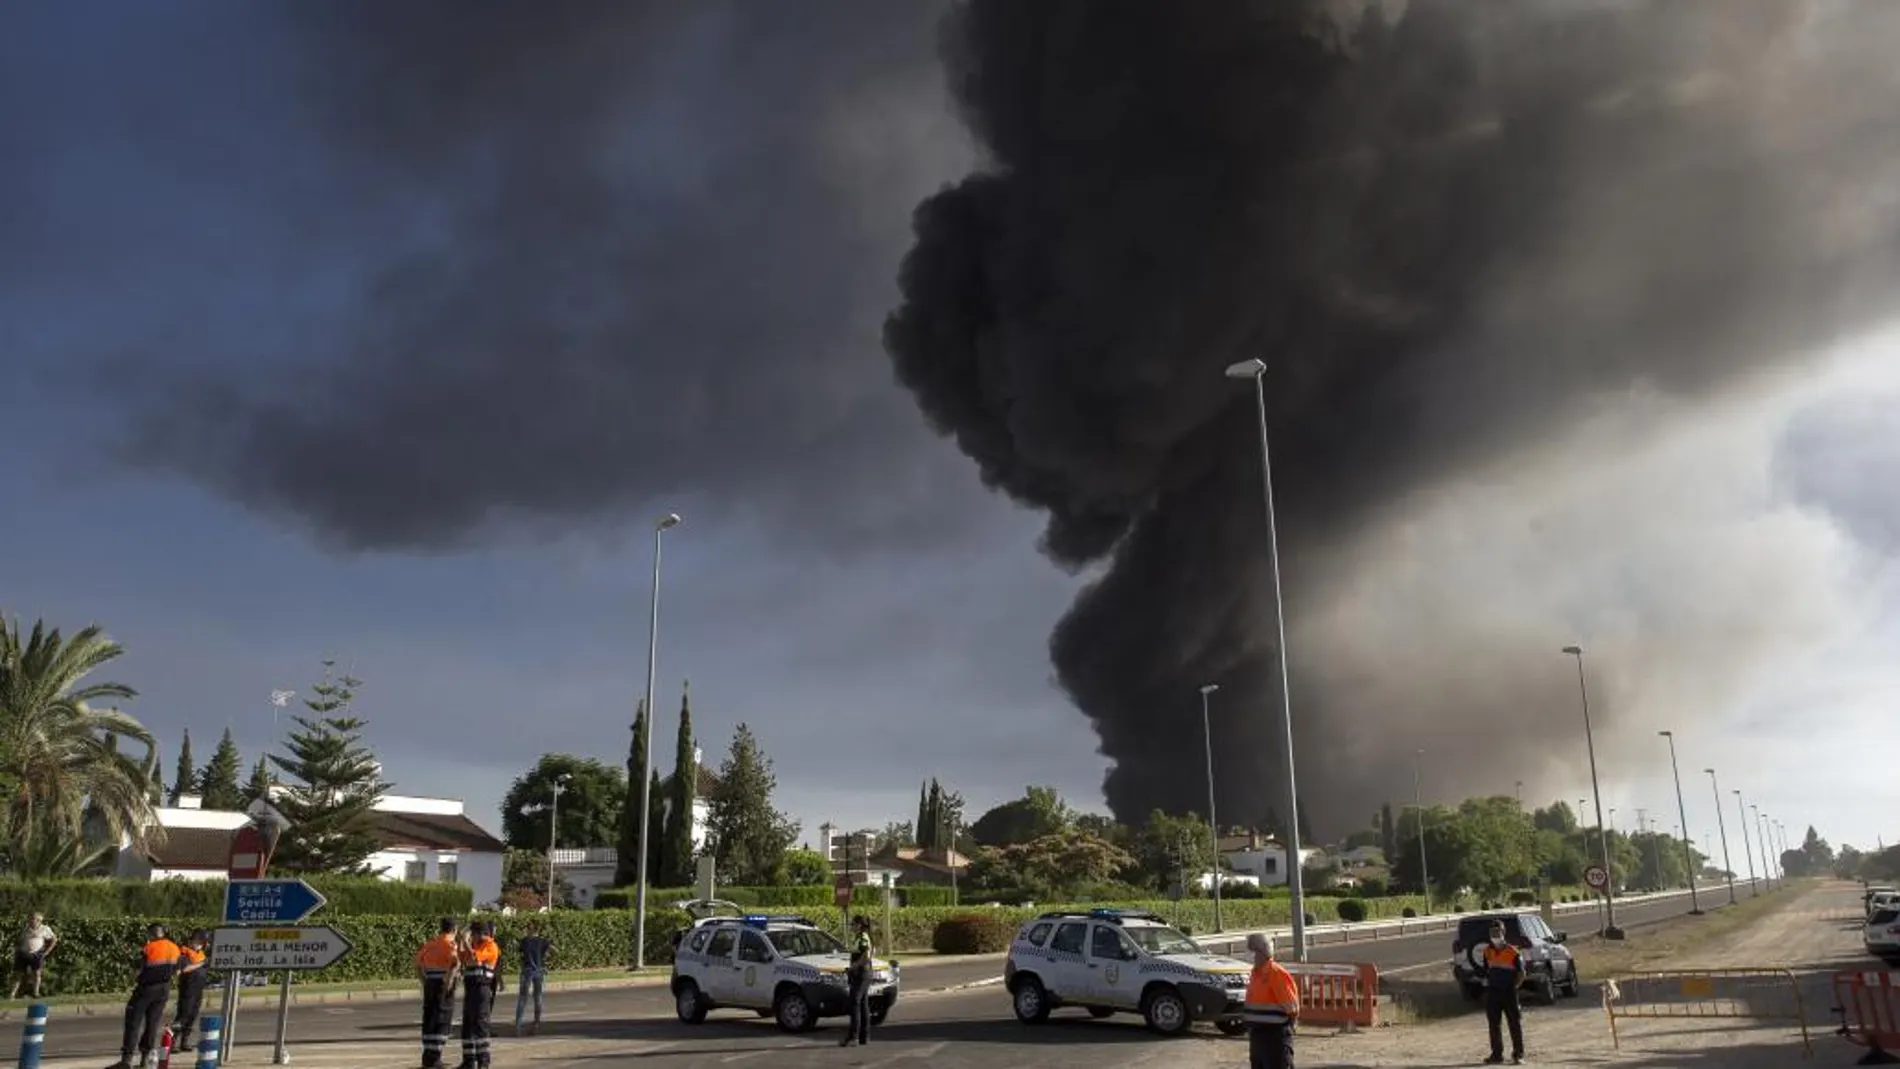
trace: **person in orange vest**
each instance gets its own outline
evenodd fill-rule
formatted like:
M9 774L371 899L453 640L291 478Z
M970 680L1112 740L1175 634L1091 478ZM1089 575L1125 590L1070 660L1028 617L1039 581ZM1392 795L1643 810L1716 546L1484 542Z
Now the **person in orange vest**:
M1255 961L1246 991L1243 1018L1249 1025L1249 1069L1294 1069L1294 1034L1300 1006L1297 984L1290 972L1275 959L1275 947L1271 937L1261 932L1248 936L1247 945Z
M1503 922L1493 922L1482 957L1486 975L1485 1011L1490 1041L1490 1054L1485 1064L1501 1064L1504 1060L1500 1022L1507 1022L1512 1043L1512 1064L1522 1064L1524 1047L1518 991L1524 972L1522 960L1518 950L1507 941Z
M490 1065L491 1016L494 999L500 988L499 947L494 939L492 922L476 921L471 923L468 949L462 953L460 961L465 1000L461 1033L463 1058L458 1069L487 1069Z
M415 958L422 991L422 1012L421 1033L423 1069L436 1069L441 1063L453 1017L453 976L459 964L455 921L447 917L440 922L437 935L424 943Z
M149 1061L162 1029L164 1012L181 956L181 948L169 938L165 926L156 923L148 926L148 941L143 945L134 991L126 1006L120 1059L109 1069L132 1069L135 1051L141 1065Z
M210 933L200 929L192 933L180 948L180 967L178 973L178 997L173 1022L174 1042L173 1051L178 1052L191 1052L190 1034L198 1019L208 978L206 948L210 941Z

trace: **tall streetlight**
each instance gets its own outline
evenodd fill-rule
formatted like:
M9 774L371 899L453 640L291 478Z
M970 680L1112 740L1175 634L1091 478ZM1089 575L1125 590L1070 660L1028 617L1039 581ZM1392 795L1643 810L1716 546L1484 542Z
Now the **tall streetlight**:
M1214 771L1211 737L1210 695L1219 690L1219 684L1209 683L1199 687L1203 712L1209 808L1210 844L1211 848L1214 919L1214 928L1217 933L1223 930L1219 840L1216 810Z
M1691 915L1701 915L1695 870L1696 866L1686 818L1686 812L1672 730L1663 730L1658 733L1668 741L1672 770L1678 801L1680 828L1678 833L1681 838L1686 868L1688 875L1692 901Z
M1769 856L1770 844L1767 834L1765 820L1757 804L1750 803L1749 808L1754 814L1756 823L1756 840L1760 845L1762 857L1762 875L1769 891L1773 892L1775 868Z
M1577 645L1568 645L1560 651L1576 658L1581 701L1591 773L1593 795L1599 827L1603 826L1603 810L1588 703L1582 648ZM1608 834L1601 834L1602 862L1607 878L1604 891L1605 905L1605 926L1602 935L1607 939L1617 940L1623 938L1623 931L1616 926L1614 910L1614 868L1612 864Z
M636 863L637 886L635 947L633 968L637 971L644 969L645 922L647 913L648 873L648 858L652 851L646 846L650 832L651 748L652 725L655 718L654 693L657 664L657 637L659 617L662 536L665 531L681 523L681 516L670 512L655 523L649 643L649 659L645 699L646 715L643 719L642 762L640 787L639 836L640 853Z
M1704 772L1710 776L1712 788L1715 798L1719 832L1723 849L1724 869L1726 874L1730 905L1735 905L1737 901L1735 891L1735 871L1732 865L1728 845L1720 795L1719 783L1715 768L1705 768Z
M551 786L550 821L550 843L548 853L548 867L549 889L545 904L551 912L557 889L555 853L558 836L558 812L559 798L564 791L569 778L565 774L555 779Z
M1422 803L1422 781L1420 773L1420 763L1424 749L1415 749L1414 765L1415 781L1415 807L1417 814L1417 827L1419 860L1421 871L1421 886L1424 898L1425 914L1429 916L1432 912L1431 895L1426 857L1424 827L1425 813Z
M1299 828L1299 818L1284 615L1274 509L1264 377L1268 367L1261 359L1255 358L1234 363L1225 369L1226 376L1233 379L1252 379L1255 385L1263 469L1263 489L1277 630L1277 648L1282 695L1282 704L1288 801L1287 835L1288 880L1293 938L1298 962L1307 962L1303 881Z
M1523 803L1522 798L1523 781L1519 780L1515 782L1515 795L1517 805L1521 808Z
M1749 880L1751 888L1751 896L1759 896L1760 890L1756 883L1754 860L1749 841L1747 808L1743 800L1742 792L1738 789L1731 790L1737 801L1740 831L1744 842L1744 852L1749 868Z

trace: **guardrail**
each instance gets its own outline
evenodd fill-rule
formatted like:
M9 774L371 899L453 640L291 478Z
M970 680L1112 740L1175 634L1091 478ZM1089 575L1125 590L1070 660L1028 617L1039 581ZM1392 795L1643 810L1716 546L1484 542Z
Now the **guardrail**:
M1417 936L1430 933L1455 931L1463 917L1497 911L1475 910L1463 914L1437 913L1420 917L1358 922L1328 922L1305 926L1308 948ZM1247 937L1263 931L1279 942L1291 939L1291 927L1241 930L1195 935L1196 942L1211 950L1230 953L1243 949ZM1683 889L1638 895L1618 896L1618 904L1637 904L1689 897L1690 891ZM1581 902L1552 904L1553 914L1564 915L1587 912L1601 908L1599 899ZM1512 905L1501 908L1505 911L1515 910L1538 911L1537 905Z
M1633 972L1604 983L1601 999L1615 1050L1620 1050L1618 1019L1736 1019L1797 1022L1801 1032L1806 1058L1814 1055L1798 978L1789 968L1732 968Z

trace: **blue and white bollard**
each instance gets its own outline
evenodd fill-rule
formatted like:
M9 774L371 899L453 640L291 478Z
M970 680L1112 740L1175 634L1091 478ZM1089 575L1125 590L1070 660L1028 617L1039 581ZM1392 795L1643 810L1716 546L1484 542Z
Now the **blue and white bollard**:
M19 1069L38 1069L41 1063L46 1027L50 1009L47 1003L34 1003L29 1006L22 1034L19 1061Z
M217 1016L207 1016L202 1019L200 1036L197 1047L197 1056L196 1069L219 1069L223 1017Z

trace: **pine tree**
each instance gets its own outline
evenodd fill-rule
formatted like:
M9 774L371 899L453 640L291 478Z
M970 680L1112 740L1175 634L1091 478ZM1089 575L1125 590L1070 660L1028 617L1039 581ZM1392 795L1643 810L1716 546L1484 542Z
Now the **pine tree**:
M724 879L735 885L758 885L772 882L782 867L785 851L797 837L798 825L772 806L772 795L777 785L770 760L762 753L748 725L737 725L728 756L718 772L718 781L710 800L709 830L718 869Z
M262 799L268 801L270 789L273 781L264 758L260 756L254 766L248 782L243 792L244 804L247 808L250 803Z
M185 728L175 770L175 781L169 795L169 805L176 807L184 795L195 792L197 776L194 763L189 729Z
M635 885L638 879L638 860L641 856L640 815L640 788L645 763L646 708L643 700L637 705L627 766L628 798L622 812L614 882L616 886L627 887Z
M197 778L203 807L208 810L236 811L244 808L249 801L239 785L241 758L230 729L226 728L213 754Z
M375 832L374 806L390 786L381 780L381 768L360 739L366 721L347 714L360 681L346 675L333 677L334 662L324 661L325 681L312 687L305 704L313 715L292 717L295 727L287 741L288 756L270 755L270 761L296 781L281 792L274 804L290 823L278 845L273 865L287 871L369 875L362 863L380 847Z
M695 759L688 685L683 691L676 745L676 759L670 786L668 825L664 834L664 851L660 882L669 886L691 886L696 879L693 836L693 812L697 793L698 767Z

